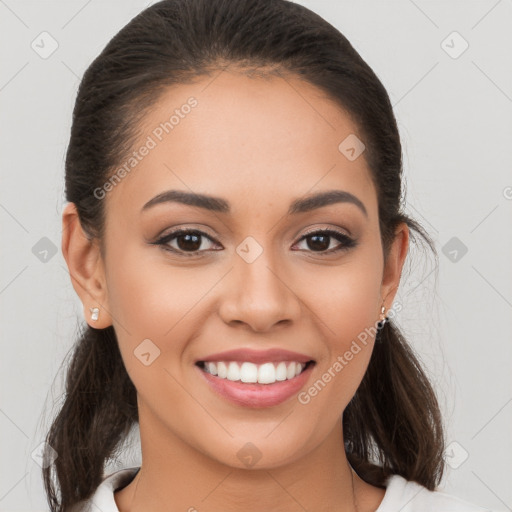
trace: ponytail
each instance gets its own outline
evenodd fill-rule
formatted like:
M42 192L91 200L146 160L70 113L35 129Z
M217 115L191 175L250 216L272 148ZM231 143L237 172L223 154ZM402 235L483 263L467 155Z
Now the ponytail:
M367 482L382 488L388 476L398 474L408 480L415 481L432 491L441 481L444 470L444 437L441 414L434 391L418 360L400 332L399 328L389 320L378 333L367 371L356 393L344 411L343 424L348 459L355 471Z
M101 330L88 326L77 342L67 371L64 402L46 437L46 443L58 453L54 463L43 469L43 478L52 512L67 512L73 504L92 495L104 477L104 464L114 453L117 446L125 438L134 422L139 422L136 399L136 390L125 369L117 343L114 331L111 326ZM54 470L59 483L61 499L57 499L51 476Z

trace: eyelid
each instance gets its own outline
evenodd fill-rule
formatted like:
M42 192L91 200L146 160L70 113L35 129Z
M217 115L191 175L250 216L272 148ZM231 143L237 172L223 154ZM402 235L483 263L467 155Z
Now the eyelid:
M301 237L301 239L305 237L306 236L314 234L320 232L324 232L328 231L335 232L341 235L345 236L349 238L353 238L352 237L348 232L341 231L341 228L323 227L315 227L310 230L306 231Z

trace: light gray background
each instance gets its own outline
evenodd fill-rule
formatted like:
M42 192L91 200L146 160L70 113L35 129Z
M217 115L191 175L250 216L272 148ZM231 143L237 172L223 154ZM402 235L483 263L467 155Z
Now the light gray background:
M445 455L450 465L443 483L445 490L471 502L499 510L512 510L510 466L512 450L511 322L512 294L511 280L512 140L512 1L442 1L410 0L376 1L317 0L300 2L321 15L343 32L384 83L392 99L403 140L408 212L421 222L435 239L439 252L439 265L411 247L411 264L405 272L397 298L404 306L397 320L420 357L435 384L444 411L450 452ZM149 3L137 0L101 2L97 0L26 1L0 0L0 36L1 162L0 217L2 233L0 300L2 328L0 435L0 511L47 511L38 464L31 456L41 442L60 401L64 376L59 367L73 341L77 321L82 321L82 307L73 290L60 249L64 163L73 106L80 77L111 37ZM30 46L45 30L59 43L55 53L44 59ZM441 252L453 237L467 247L467 253L448 254ZM46 236L58 250L55 256L38 254L40 240ZM115 467L139 463L137 445ZM470 47L454 59L464 42L451 32L457 31Z

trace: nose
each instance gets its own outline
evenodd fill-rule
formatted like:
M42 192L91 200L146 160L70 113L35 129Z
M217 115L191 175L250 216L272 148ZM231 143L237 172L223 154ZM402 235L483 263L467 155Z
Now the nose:
M224 284L223 294L219 308L219 315L225 323L231 326L242 324L255 331L264 332L271 330L275 325L283 325L295 323L300 317L302 311L301 302L294 288L293 280L288 272L276 269L273 259L268 256L266 250L251 264L236 255L234 262L234 267L228 275Z

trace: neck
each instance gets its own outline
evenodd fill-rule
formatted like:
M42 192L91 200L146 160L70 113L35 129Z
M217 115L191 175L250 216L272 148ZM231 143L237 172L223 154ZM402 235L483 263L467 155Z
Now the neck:
M154 422L150 432L141 417L140 429L142 454L141 469L131 483L113 495L120 512L130 512L184 510L192 512L206 509L210 512L258 512L262 510L281 512L304 510L311 512L329 511L344 512L363 512L363 508L358 509L358 496L365 484L351 469L345 454L341 419L322 444L300 458L277 467L242 469L222 464L203 453L199 452L164 428L159 433L155 433Z

